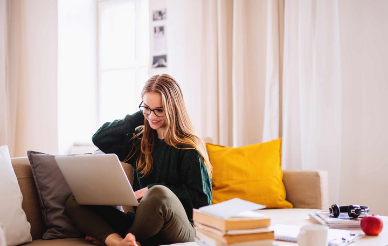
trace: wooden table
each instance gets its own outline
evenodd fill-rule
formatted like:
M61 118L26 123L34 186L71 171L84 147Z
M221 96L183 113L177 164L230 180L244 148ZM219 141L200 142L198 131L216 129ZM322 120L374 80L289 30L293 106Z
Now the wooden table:
M271 225L279 224L298 225L306 225L317 224L308 218L308 214L317 210L310 209L265 209L260 212L264 214L271 218ZM377 236L367 236L365 235L350 246L388 246L388 216L381 216L383 223L383 231ZM293 243L280 241L274 241L273 246L295 246L299 244ZM198 246L195 242L191 243L173 244L175 246ZM349 229L349 230L365 234L360 230Z
M306 225L317 224L308 218L308 213L315 210L306 210L307 214L307 218L302 219L298 219L299 215L294 218L287 218L287 213L286 209L275 210L271 209L272 210L263 210L263 214L264 213L271 218L271 225L276 224L300 225ZM383 223L383 229L381 233L377 236L370 236L364 235L363 237L352 244L349 245L354 246L388 246L388 216L381 216ZM279 241L275 241L273 245L282 246L290 246L292 245L295 246L299 244L295 243L285 242ZM364 234L361 229L358 230L348 229L355 232L359 232ZM278 213L282 213L281 217Z

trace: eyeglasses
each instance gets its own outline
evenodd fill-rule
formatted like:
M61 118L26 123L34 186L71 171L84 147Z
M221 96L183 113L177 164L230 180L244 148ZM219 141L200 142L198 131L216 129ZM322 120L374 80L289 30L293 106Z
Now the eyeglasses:
M139 106L140 109L144 115L150 115L152 111L153 113L154 111L154 114L158 117L164 117L165 115L165 114L164 110L159 108L155 109L153 109L153 110L146 106L142 106L143 102L141 102Z

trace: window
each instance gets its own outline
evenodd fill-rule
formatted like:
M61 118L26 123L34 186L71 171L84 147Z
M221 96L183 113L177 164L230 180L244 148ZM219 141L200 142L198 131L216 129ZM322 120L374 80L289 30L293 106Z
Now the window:
M144 84L149 78L148 72L149 58L149 16L148 1L144 0L100 0L98 4L98 103L97 108L99 125L115 119L121 119L127 114L132 114L138 110L138 106L141 101L140 94Z

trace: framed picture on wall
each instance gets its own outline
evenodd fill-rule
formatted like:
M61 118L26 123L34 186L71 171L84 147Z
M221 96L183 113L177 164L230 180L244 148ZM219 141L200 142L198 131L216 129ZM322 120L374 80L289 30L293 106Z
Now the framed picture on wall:
M167 67L167 55L160 55L158 56L153 56L153 60L152 67L153 68Z
M158 54L162 53L162 54L167 52L167 44L165 30L165 26L155 26L154 29L154 33L153 38L154 50L153 48L154 53Z
M153 21L166 20L166 9L162 9L158 10L154 10L153 13Z

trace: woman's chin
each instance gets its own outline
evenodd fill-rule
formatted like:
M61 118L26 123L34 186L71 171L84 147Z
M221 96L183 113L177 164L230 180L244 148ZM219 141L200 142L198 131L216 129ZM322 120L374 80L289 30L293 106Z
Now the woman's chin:
M155 130L159 129L161 126L160 122L159 124L155 124L149 123L150 127Z
M154 130L158 130L160 128L165 127L165 122L162 121L156 124L154 124L149 121L148 122L150 127Z
M152 126L151 124L151 128L154 130L156 130L160 128L160 126Z

